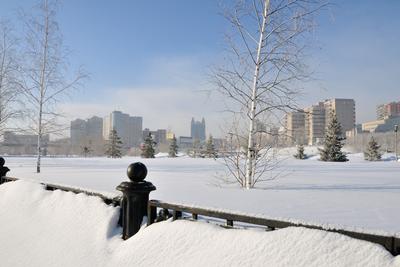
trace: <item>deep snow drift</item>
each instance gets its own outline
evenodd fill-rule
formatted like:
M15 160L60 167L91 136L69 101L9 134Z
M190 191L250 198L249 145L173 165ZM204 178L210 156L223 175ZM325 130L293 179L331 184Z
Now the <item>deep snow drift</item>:
M259 185L259 188L249 191L240 189L236 185L230 186L220 183L219 177L225 175L225 168L220 160L192 158L187 157L146 159L127 157L120 159L96 158L44 158L42 164L42 174L35 174L35 158L22 158L6 157L6 164L11 170L8 175L21 178L39 180L60 184L69 185L116 194L115 187L124 180L127 180L126 169L130 163L138 161L145 163L149 171L147 178L158 188L150 194L150 198L205 207L210 207L272 218L279 218L346 228L352 230L391 234L400 233L400 179L400 164L393 161L371 162L364 161L361 154L349 155L350 161L345 163L319 162L316 156L306 160L297 160L292 157L294 150L282 150L281 157L287 157L278 171L282 172L281 178ZM306 154L316 153L306 148Z
M202 222L182 221L156 223L142 230L127 241L120 239L121 229L117 227L118 209L105 205L99 198L59 191L46 191L36 183L17 181L0 185L0 252L1 266L9 267L28 266L75 266L114 266L276 266L400 266L400 257L393 258L383 247L371 243L357 240L338 234L296 227L269 232L253 230L225 229L218 226Z

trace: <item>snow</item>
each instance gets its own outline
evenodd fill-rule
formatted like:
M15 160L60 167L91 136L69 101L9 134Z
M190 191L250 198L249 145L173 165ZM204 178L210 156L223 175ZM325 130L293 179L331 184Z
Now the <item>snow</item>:
M292 157L296 149L288 149L280 151L281 157L286 157L278 171L283 173L278 179L261 184L255 190L243 190L235 186L221 185L219 177L226 175L222 160L191 158L187 157L146 159L127 157L120 159L94 158L44 158L42 164L42 174L35 174L35 158L6 157L6 165L11 169L9 176L67 185L105 192L112 196L119 193L114 188L126 179L126 168L131 162L142 161L148 168L148 179L156 186L157 190L151 193L150 198L164 201L237 212L259 216L321 225L330 228L343 228L351 230L390 235L400 235L400 182L400 164L390 160L394 155L384 155L384 161L378 162L363 161L363 154L348 154L350 161L343 163L324 162L318 161L317 148L306 148L306 154L312 156L306 160L297 160Z
M211 224L182 220L157 223L142 229L133 237L125 241L121 240L121 229L117 226L118 208L105 205L99 198L59 191L46 191L40 184L24 181L6 183L0 186L0 252L1 266L9 267L30 266L75 266L223 266L400 266L400 257L394 257L381 246L371 243L354 239L334 233L297 227L293 227L269 232L257 230L227 229Z

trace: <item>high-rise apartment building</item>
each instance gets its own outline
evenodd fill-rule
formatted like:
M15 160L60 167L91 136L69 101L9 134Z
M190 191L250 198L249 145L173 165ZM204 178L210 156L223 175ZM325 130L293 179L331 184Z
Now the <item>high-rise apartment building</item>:
M304 109L305 115L305 130L306 138L308 145L313 145L322 143L324 138L326 121L326 114L325 107L323 102L320 102L316 105L312 105L311 107Z
M167 142L167 130L165 129L159 129L155 131L151 131L150 129L146 128L143 131L143 140L150 135L152 136L154 142L156 142L156 144L166 144Z
M286 137L288 141L287 143L292 145L295 144L304 144L306 140L305 139L305 112L300 112L296 111L298 112L291 112L287 113L285 118L286 124Z
M203 118L201 122L199 121L195 121L194 117L193 119L192 117L191 124L191 136L193 140L205 141L206 139L206 132L205 119Z
M330 119L329 117L332 110L335 112L337 119L341 126L343 136L345 136L345 131L349 131L354 129L356 120L355 111L355 103L354 99L345 99L336 98L332 99L326 100L324 102L325 110L325 114L326 118L325 119L327 125Z
M383 120L392 117L400 116L400 101L398 102L394 102L378 105L376 110L377 114L377 119L379 120Z
M118 135L123 143L123 147L127 149L139 146L142 141L142 127L143 121L142 117L133 117L128 114L123 113L119 111L113 111L112 113L104 118L103 125L103 138L108 141L109 135L111 130L116 130Z
M78 119L71 121L70 134L71 145L74 147L79 146L86 144L92 143L96 143L102 140L103 119L94 115L93 117L86 120Z

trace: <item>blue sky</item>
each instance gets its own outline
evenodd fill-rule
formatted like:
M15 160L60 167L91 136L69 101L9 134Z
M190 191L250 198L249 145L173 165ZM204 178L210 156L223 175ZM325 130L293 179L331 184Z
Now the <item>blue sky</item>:
M73 51L70 59L72 67L82 64L91 75L84 87L63 103L61 109L67 113L69 118L86 117L97 114L103 116L115 108L144 118L144 126L152 128L169 128L180 135L188 135L191 117L206 118L208 132L218 136L222 116L220 103L206 91L212 89L206 74L210 66L217 63L224 46L223 35L229 25L218 13L222 11L217 0L190 1L186 0L158 0L154 1L124 0L113 1L99 0L69 0L63 2L58 17L65 44ZM315 70L317 80L307 86L299 103L306 106L326 98L336 97L356 99L357 123L375 119L375 106L380 103L400 99L400 1L392 0L379 1L365 0L333 1L330 10L321 13L317 21L319 25L315 33L316 46L311 61L311 69ZM10 19L18 26L16 10L21 7L27 10L37 1L31 0L1 0L0 5L0 17Z

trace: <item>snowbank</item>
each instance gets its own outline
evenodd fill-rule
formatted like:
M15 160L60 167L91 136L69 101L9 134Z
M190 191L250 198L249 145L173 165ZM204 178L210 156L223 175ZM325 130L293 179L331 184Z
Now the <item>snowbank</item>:
M36 174L36 158L6 158L6 166L11 169L9 176L81 188L91 191L106 192L111 198L121 193L114 188L126 179L126 168L131 162L141 161L148 167L148 179L158 188L150 194L152 199L159 199L163 201L216 209L285 220L304 222L337 228L345 228L349 230L400 236L400 183L400 164L393 161L370 162L364 160L362 154L349 154L350 161L344 163L324 162L315 159L299 160L293 158L294 151L288 151L288 157L275 172L280 174L278 179L259 184L255 190L242 190L236 184L230 185L222 182L221 177L225 176L226 170L222 159L191 158L187 157L144 159L136 157L124 157L120 159L98 158L43 158L41 174Z
M46 191L38 184L21 181L0 185L0 252L1 266L9 267L28 266L183 266L395 266L400 266L400 257L394 258L380 246L333 233L302 228L290 228L269 232L253 230L224 229L218 226L201 222L181 221L157 223L143 229L133 237L126 241L121 240L121 229L117 227L118 209L104 204L99 198L59 191Z

